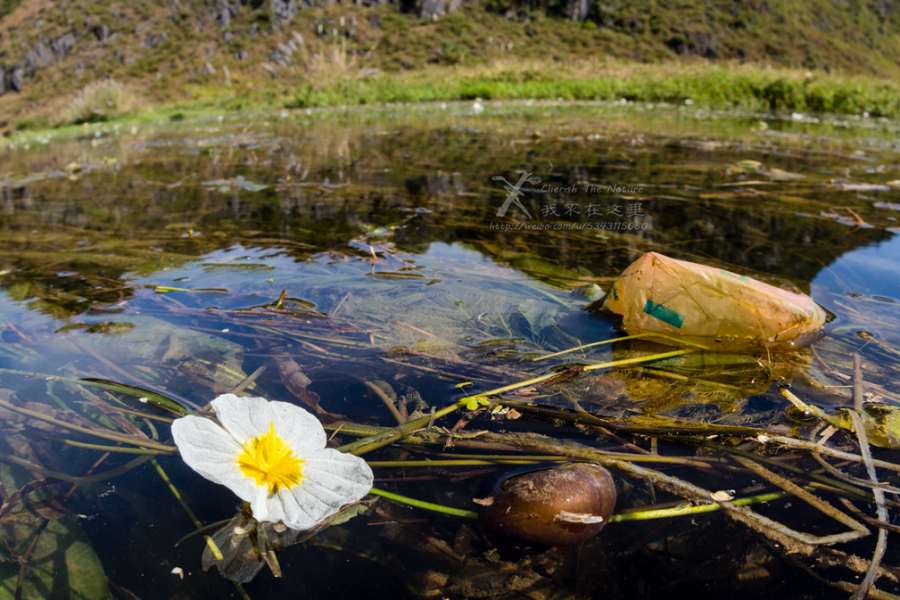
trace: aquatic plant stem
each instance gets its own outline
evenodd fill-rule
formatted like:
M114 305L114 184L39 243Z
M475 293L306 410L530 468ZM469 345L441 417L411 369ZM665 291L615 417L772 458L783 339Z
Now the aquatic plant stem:
M178 490L171 481L157 460L154 457L151 462L158 473L180 504L196 527L200 530L204 527L192 510L183 498Z
M379 398L388 409L399 425L403 425L406 421L397 408L393 400L378 386L371 382L361 378L356 378L362 382L367 389Z
M89 354L107 366L115 372L132 381L139 386L146 387L160 395L164 395L159 391L153 388L154 386L139 379L109 360L83 344L74 336L67 334L64 336L74 345L79 349ZM179 402L183 404L199 410L198 406L185 398L173 395Z
M863 409L864 398L863 393L863 388L861 364L861 359L859 353L856 351L853 355L853 376L852 380L853 398L854 406L855 410L861 412Z
M237 386L232 389L229 393L236 394L243 392L246 388L255 383L256 379L266 370L266 365L262 365L251 374L242 380Z
M886 551L887 541L887 531L883 528L878 528L878 537L875 550L869 567L863 580L851 598L855 600L866 600L879 574L879 566ZM866 432L858 411L850 411L850 416L859 441L860 449L870 480L874 483L878 483L877 473L872 458ZM860 405L862 402L862 382L861 369L858 354L854 354L854 398L859 400ZM876 487L872 489L876 502L878 520L888 522L888 515L885 503L884 491Z
M614 368L634 364L638 364L655 360L659 360L696 352L700 351L696 349L690 349L686 350L679 350L646 356L607 362L584 367L584 371L587 372L604 368Z
M95 475L90 475L78 477L47 469L23 458L3 453L0 453L0 462L17 465L29 471L43 475L45 477L78 484L96 483L122 474L138 466L151 459L152 457L148 455L141 456L123 465Z
M231 522L232 518L229 518L209 524L200 529L196 529L179 539L174 545L177 547L183 542L209 531L216 531Z
M798 448L809 451L814 453L818 452L824 454L840 459L859 463L865 462L862 456L838 450L812 442L781 436L766 436L760 435L757 440L762 443L770 442ZM886 461L876 459L872 459L872 463L877 467L894 471L900 471L900 464L891 463Z
M0 368L0 373L6 373L49 380L59 381L93 387L97 387L129 395L138 398L146 398L148 402L152 403L160 407L182 415L189 412L186 408L175 401L162 394L131 385L105 381L98 379L81 379L50 374Z
M609 523L648 520L706 513L718 511L722 509L721 505L717 503L708 503L710 504L692 505L687 504L671 508L661 509L653 509L615 514L610 517ZM779 492L772 492L755 496L735 499L730 502L735 506L744 506L759 503L763 503L781 499L792 496L789 492L783 491ZM803 488L812 491L813 487Z
M427 426L430 420L452 413L465 404L461 401L435 412L433 416L423 417L406 423L402 425L342 446L337 450L359 456L393 442L411 433Z
M17 580L15 595L15 600L22 600L22 594L27 566L36 547L38 540L50 522L50 519L44 519L38 527L26 552L23 556L19 557L19 561L20 565Z
M163 454L173 454L178 451L174 447L171 452L162 452L157 450L140 448L131 448L116 446L107 446L78 442L72 440L64 439L64 443L71 446L113 453L136 454L158 455Z
M841 542L849 541L869 534L869 529L848 515L787 479L770 471L754 460L740 456L734 456L735 460L771 483L791 493L810 505L852 530L844 533L824 536L814 538L817 544Z
M455 403L437 411L432 415L411 421L387 431L351 443L338 448L339 451L350 453L358 456L389 444L432 423L436 419L451 413L467 405L471 401L471 396L466 396ZM698 350L679 350L669 352L597 364L584 367L584 371L635 364L696 352ZM500 394L539 383L558 375L557 373L546 374L477 394L477 396L490 396Z
M78 432L83 433L110 440L153 449L163 452L169 453L175 450L174 447L146 440L142 440L118 435L112 432L102 431L79 426L48 416L38 412L23 408L7 402L0 400L0 407L22 414L31 418L51 423L59 427Z
M152 457L151 461L157 472L163 480L198 530L202 530L204 527L178 490L171 481L166 473L156 459ZM211 552L218 560L222 560L223 556L220 549L216 545L211 536L203 535L204 539ZM249 599L245 592L238 582L233 582L243 597Z
M695 505L683 505L672 508L662 509L653 509L611 515L609 523L649 520L707 513L722 510L722 505L714 503ZM477 512L453 508L426 502L384 491L373 487L370 494L381 496L393 501L428 510L465 518L478 518ZM769 502L793 496L791 492L782 491L768 493L732 500L731 504L737 507L760 503ZM806 491L811 491L815 488L805 487Z
M464 518L477 519L479 515L472 511L454 508L418 500L389 492L376 488L372 488L369 493L375 495L380 496L395 502L427 510Z
M661 334L645 333L621 337L582 345L562 351L537 357L533 359L535 362L552 358L587 348L629 340L650 338L663 339L682 345L691 346L699 350L706 350L710 349L702 345L682 340Z
M146 419L158 421L170 424L175 420L168 418L150 414L123 408L119 406L112 406L113 409L119 412L136 416Z
M667 419L669 425L655 427L651 425L634 425L625 420L616 420L570 409L543 405L532 405L525 401L503 399L497 404L501 406L553 417L558 419L577 422L578 424L613 429L621 433L644 434L656 436L665 435L725 435L737 437L756 437L760 435L769 434L769 431L756 428L726 425L700 424L672 419Z
M458 466L474 466L508 464L540 464L540 462L563 462L569 460L565 458L559 459L550 459L546 461L527 460L527 459L518 460L511 456L510 459L498 460L478 460L474 459L464 460L437 460L383 461L368 461L367 464L371 467L375 468L380 467L435 467Z
M728 446L720 445L707 442L704 445L715 450L744 457L757 462L776 466L781 469L789 471L806 478L859 497L866 501L871 501L871 497L866 495L863 490L861 490L850 482L846 482L826 477L818 473L810 472L809 470L787 464L759 455ZM818 454L811 455L816 458Z

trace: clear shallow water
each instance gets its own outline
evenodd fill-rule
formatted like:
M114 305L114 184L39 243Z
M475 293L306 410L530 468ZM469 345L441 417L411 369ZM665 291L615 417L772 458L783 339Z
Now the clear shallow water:
M482 391L528 379L566 364L603 362L671 348L616 344L539 363L533 357L618 336L611 318L579 310L588 300L572 290L596 283L603 289L629 264L647 251L723 267L810 294L837 317L815 352L712 363L655 365L658 375L623 369L579 375L554 386L506 394L537 409L515 420L478 414L465 430L531 432L614 450L650 449L649 440L628 431L661 431L676 422L701 427L751 427L808 437L820 431L818 424L791 420L778 387L788 383L808 401L827 406L848 404L849 353L861 352L870 400L894 404L898 366L897 271L900 167L892 123L768 119L764 130L757 116L695 113L668 107L578 106L490 106L481 116L463 106L348 114L300 113L206 120L137 128L86 127L84 135L5 149L0 197L0 399L58 418L73 413L113 432L128 427L99 412L97 401L166 418L170 414L115 390L86 390L74 380L94 379L137 386L186 404L202 405L261 369L249 392L299 404L311 396L286 385L283 370L290 360L309 378L325 419L392 427L394 418L365 382L407 399L409 412L445 406L460 398L462 381ZM612 525L578 549L529 548L488 537L475 522L380 502L372 512L279 554L284 578L264 572L244 587L249 597L583 597L696 596L697 586L743 597L842 597L743 526L720 514ZM200 568L201 537L174 544L195 526L149 461L106 481L84 483L42 516L5 523L13 552L24 553L45 516L54 516L33 556L50 557L56 547L78 549L66 560L43 560L47 575L29 575L25 597L104 596L108 589L121 598L239 597L229 582ZM416 498L470 510L498 479L523 467L485 466L376 468L376 486ZM77 478L88 472L104 452L67 443L115 443L34 423L9 410L0 414L0 452ZM157 461L204 525L232 517L239 503L229 491L204 480L171 455ZM617 473L620 510L675 500L631 475ZM760 511L804 531L830 532L837 527L794 499L794 512L774 503ZM750 488L747 475L676 467L660 469L713 490ZM619 429L617 438L562 417L575 406ZM2 474L7 495L35 477L6 461ZM373 461L417 458L411 449L387 448L366 456ZM67 495L72 484L58 484L34 493L33 502ZM15 589L18 567L0 565L4 595ZM496 214L523 174L521 204ZM694 454L689 443L662 440L660 453ZM114 454L93 469L103 473L136 456ZM840 549L870 556L874 535ZM169 440L166 421L154 422L160 442ZM142 416L128 422L153 437ZM853 580L837 568L824 578ZM339 431L334 444L355 439ZM445 453L473 454L462 446Z

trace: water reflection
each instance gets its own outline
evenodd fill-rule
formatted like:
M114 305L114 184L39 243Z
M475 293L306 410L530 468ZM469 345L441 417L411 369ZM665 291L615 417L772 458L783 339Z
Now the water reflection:
M0 399L18 409L37 408L53 418L117 436L94 446L123 443L167 453L167 420L175 415L153 393L201 407L219 393L236 389L302 404L328 421L375 427L426 416L460 397L555 372L560 379L506 393L507 412L467 414L444 424L458 450L467 448L467 426L608 443L630 450L646 440L629 432L756 437L759 431L811 437L821 433L820 424L792 420L779 389L785 385L829 411L849 404L850 353L863 355L868 400L895 404L898 373L897 255L894 147L884 139L857 140L853 132L805 123L804 135L753 132L742 117L709 121L671 112L630 114L594 107L576 110L545 108L472 116L318 118L301 115L275 123L263 119L174 125L143 133L61 141L44 152L6 152L8 177L0 183ZM693 594L697 586L727 580L721 589L754 598L751 573L759 574L759 595L789 586L785 564L745 529L723 518L709 521L732 538L729 550L703 529L681 524L623 529L617 541L588 543L580 559L560 550L544 552L494 544L471 525L421 515L380 502L370 514L278 556L285 581L257 578L250 594L283 594L301 584L339 598L354 591L338 586L346 560L369 573L382 594L469 597L561 597ZM630 263L649 250L723 267L810 294L838 316L828 336L811 349L780 356L699 355L641 366L583 373L582 366L661 351L647 342L614 344L535 364L533 357L617 336L612 318L579 310ZM71 534L88 540L111 580L144 598L170 598L182 589L211 597L231 592L216 578L198 579L200 544L171 548L193 525L162 489L156 470L143 463L113 485L72 495L73 511L96 517ZM62 473L87 473L102 451L70 445L98 441L76 436L59 423L39 427L26 412L3 416L0 451ZM495 464L468 471L380 471L376 476L419 497L452 506L464 506L503 468ZM234 515L235 504L169 457L157 459L205 523ZM654 504L656 491L628 478L623 483L635 505ZM600 583L582 566L597 562L620 574ZM747 481L705 471L715 489L729 489ZM517 196L530 218L514 204L498 218L510 189L527 174ZM409 458L422 448L386 449L380 459ZM817 585L799 570L789 572L799 589ZM103 468L117 468L133 457L111 456ZM7 491L24 483L4 471ZM187 574L183 581L170 574L177 565ZM353 441L347 429L333 443Z

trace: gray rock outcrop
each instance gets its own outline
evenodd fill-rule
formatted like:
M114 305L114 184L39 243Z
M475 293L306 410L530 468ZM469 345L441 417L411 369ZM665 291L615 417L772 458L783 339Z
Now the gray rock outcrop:
M216 24L222 28L227 28L232 20L230 19L237 17L240 4L238 1L231 2L227 1L220 1L216 8Z
M297 0L271 0L271 11L276 20L276 24L281 25L288 23L295 17L298 11L298 5Z
M12 90L16 92L21 92L23 87L24 81L24 68L17 66L13 70L9 78L9 85Z

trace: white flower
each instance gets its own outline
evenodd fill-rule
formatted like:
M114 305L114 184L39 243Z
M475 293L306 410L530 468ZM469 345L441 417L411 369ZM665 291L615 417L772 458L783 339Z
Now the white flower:
M292 530L310 530L344 506L360 499L372 488L373 472L362 458L325 448L326 434L318 420L301 408L284 402L270 402L263 398L240 398L232 394L224 394L211 401L221 427L211 420L196 416L187 416L176 420L172 426L172 434L184 461L204 477L229 488L242 499L250 503L254 518L259 521L282 522Z

